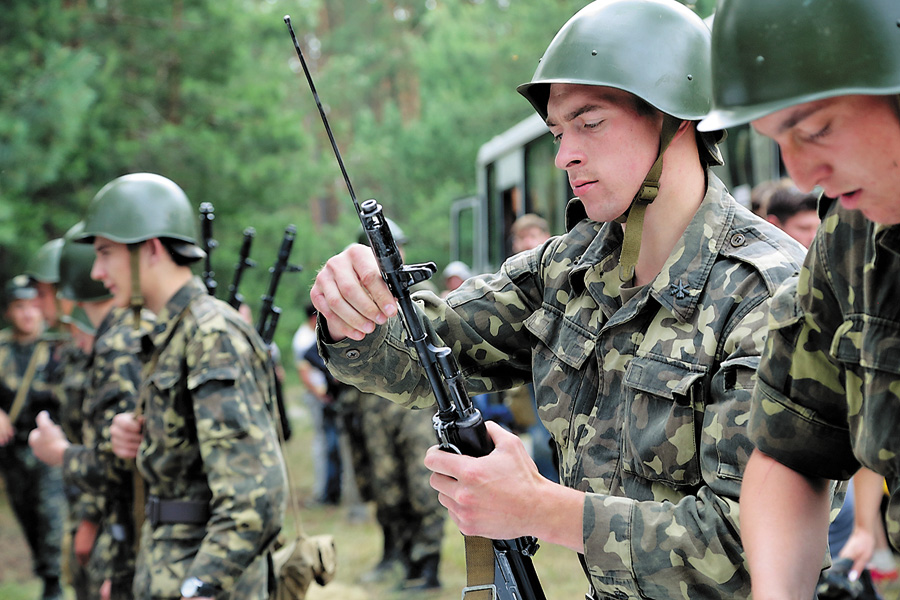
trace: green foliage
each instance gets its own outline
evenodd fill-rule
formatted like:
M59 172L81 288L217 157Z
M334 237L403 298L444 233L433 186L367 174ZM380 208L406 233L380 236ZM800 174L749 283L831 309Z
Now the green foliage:
M241 290L256 310L286 226L293 223L298 230L292 257L305 271L285 276L275 302L285 310L276 340L284 349L299 323L317 267L355 238L359 226L331 147L281 16L289 12L359 201L375 196L410 235L409 261L433 260L442 266L449 260L449 208L453 199L475 192L474 158L480 145L532 112L514 88L530 78L545 47L559 27L586 2L580 0L174 0L6 1L0 27L0 228L0 278L13 276L46 240L60 235L79 219L91 197L109 180L127 172L156 171L178 181L195 204L207 201L215 205L214 234L220 244L212 258L222 294L228 288L245 226L258 231L251 255L261 266L247 271ZM697 0L698 12L713 1Z

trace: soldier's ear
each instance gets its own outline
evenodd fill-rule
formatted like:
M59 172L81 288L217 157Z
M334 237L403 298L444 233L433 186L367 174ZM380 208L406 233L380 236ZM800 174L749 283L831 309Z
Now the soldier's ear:
M151 263L157 263L164 256L168 256L168 253L159 238L152 238L142 243L142 252L144 252L147 260Z

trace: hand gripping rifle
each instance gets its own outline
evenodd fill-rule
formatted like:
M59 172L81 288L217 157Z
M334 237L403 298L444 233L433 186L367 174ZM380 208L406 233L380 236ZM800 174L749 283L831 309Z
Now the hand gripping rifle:
M249 258L250 248L255 235L255 230L251 227L247 227L243 232L243 240L239 255L239 259L236 264L232 281L229 286L228 304L237 310L244 301L244 297L238 290L245 268L252 268L257 264Z
M205 252L204 265L202 276L203 281L210 295L215 296L217 287L217 283L215 280L215 274L211 265L211 252L218 246L218 242L212 237L212 223L215 217L213 204L209 202L203 202L200 206L200 214L202 241L202 248Z
M435 347L433 330L426 331L425 325L411 298L410 287L432 276L438 270L433 262L405 266L381 206L374 198L359 204L302 52L291 25L290 16L284 16L286 23L352 201L379 265L383 278L399 305L400 315L408 336L408 344L414 348L434 394L438 408L433 420L440 447L444 450L474 457L485 456L493 450L493 444L488 435L482 415L472 403L468 395L460 368L449 347ZM546 600L531 560L538 546L534 538L524 537L513 540L485 540L481 538L466 538L469 585L462 592L463 600ZM485 561L483 555L477 559L483 562L473 568L469 546L484 549L483 541L493 549L493 561ZM492 562L485 568L484 562Z

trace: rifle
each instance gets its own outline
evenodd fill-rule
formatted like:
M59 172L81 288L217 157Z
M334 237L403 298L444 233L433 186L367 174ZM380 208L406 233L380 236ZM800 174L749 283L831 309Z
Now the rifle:
M202 248L205 252L204 265L202 276L203 281L210 295L215 296L217 285L214 272L211 265L211 252L218 246L218 242L212 237L212 222L214 219L214 208L211 202L203 202L200 206L200 214L202 241Z
M262 298L262 304L259 318L256 329L267 346L272 342L277 324L281 314L281 308L274 305L274 299L282 274L286 272L302 272L302 267L295 265L289 264L289 259L296 233L296 227L292 224L286 228L276 261L269 271L271 275L267 292Z
M281 308L274 305L274 298L283 272L300 272L302 267L290 264L289 259L296 233L296 227L292 224L286 228L275 264L269 270L271 275L267 292L262 298L262 305L258 322L256 328L267 348L271 345L281 312ZM285 441L290 439L292 432L289 420L287 416L281 382L275 376L275 393L278 411L281 421L282 436ZM274 361L270 352L269 357L274 370Z
M243 232L243 240L239 255L239 259L236 265L232 281L229 286L228 304L237 310L244 301L244 298L238 291L243 274L245 268L253 267L257 264L249 258L250 249L255 233L254 228L248 227Z
M288 16L284 18L352 201L378 263L383 278L398 303L400 316L406 330L409 345L413 347L429 382L438 407L433 422L441 450L477 457L488 455L493 449L493 443L488 435L482 415L469 398L460 368L450 348L434 346L432 330L426 331L424 323L411 298L410 287L431 277L438 269L433 262L405 266L381 206L375 199L369 199L359 204L310 73ZM531 559L538 547L537 540L530 536L513 540L491 540L494 562L494 576L490 583L472 585L473 569L469 569L469 585L463 589L463 597L509 600L546 600ZM484 538L467 538L467 544L480 545Z

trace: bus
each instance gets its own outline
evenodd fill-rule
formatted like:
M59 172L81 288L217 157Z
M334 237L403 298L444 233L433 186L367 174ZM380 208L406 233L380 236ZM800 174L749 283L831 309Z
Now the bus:
M547 220L553 235L565 232L565 208L568 200L574 196L565 173L554 165L556 145L540 115L534 114L481 145L475 162L477 194L456 200L451 207L451 260L460 260L471 266L473 273L494 272L511 253L511 227L516 218L526 213L536 213ZM760 182L783 178L786 174L776 143L756 133L749 125L732 129L720 145L726 165L714 167L713 171L725 184L738 201L749 207L751 189Z

